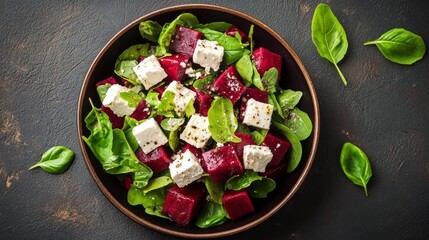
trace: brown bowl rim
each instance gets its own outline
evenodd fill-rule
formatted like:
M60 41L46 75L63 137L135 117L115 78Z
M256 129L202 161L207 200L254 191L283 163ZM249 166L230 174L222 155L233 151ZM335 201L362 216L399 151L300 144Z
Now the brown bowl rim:
M184 4L182 5L171 6L156 10L151 12L133 21L123 28L111 38L98 54L92 63L86 75L82 85L78 101L77 116L78 138L80 148L84 158L85 163L93 179L96 183L98 187L111 203L123 213L134 221L151 229L157 231L174 236L188 238L212 238L233 235L251 228L265 221L284 206L292 197L297 191L305 179L311 167L315 157L320 133L320 118L319 105L316 92L309 75L301 60L295 52L285 40L276 32L268 26L259 20L249 15L227 7L209 4ZM86 150L84 141L82 140L83 134L82 113L83 103L88 99L83 99L88 85L89 79L92 74L94 69L101 57L106 51L119 37L142 21L146 20L158 15L172 11L185 10L190 9L206 9L215 10L228 13L244 19L262 28L268 32L285 47L297 64L303 75L309 89L313 106L314 115L313 130L313 137L311 145L311 150L308 156L306 163L303 167L303 171L290 191L276 206L259 218L253 221L233 229L218 232L208 233L188 233L167 229L152 223L141 218L126 208L119 202L116 199L103 184L100 180L91 164Z

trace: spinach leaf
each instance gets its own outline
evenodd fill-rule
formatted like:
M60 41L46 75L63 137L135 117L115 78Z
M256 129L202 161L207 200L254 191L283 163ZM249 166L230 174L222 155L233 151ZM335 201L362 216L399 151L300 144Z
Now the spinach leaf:
M293 109L299 102L303 94L301 91L295 91L287 89L288 90L281 90L280 94L277 97L277 99L280 105L283 109L285 111L287 111Z
M259 89L260 90L265 91L265 89L261 80L261 77L258 71L257 70L256 66L253 62L252 66L253 68L253 74L252 81L253 85Z
M46 151L42 156L39 162L29 168L29 170L33 169L37 167L41 167L45 171L49 173L59 174L65 172L69 167L74 159L75 155L73 151L63 146L55 146Z
M138 63L137 61L140 56L149 56L150 54L149 50L151 46L147 43L145 44L140 44L134 45L128 48L120 55L116 61L115 66L114 72L120 77L125 79L134 85L139 85L140 83L138 79L136 74L134 73L133 69Z
M380 51L385 57L391 61L399 64L410 65L423 58L426 48L425 44L421 36L415 34L402 28L395 28L388 31L382 35L378 39L371 41L365 42L364 45L371 45L375 44Z
M218 183L215 183L210 176L205 176L203 179L204 183L209 194L211 199L212 200L217 203L220 204L222 204L222 199L224 192L223 185Z
M268 130L264 129L257 129L250 133L252 137L252 138L255 142L258 146L259 145L263 142L265 138L268 133Z
M175 131L171 131L169 134L168 140L170 148L175 152L177 152L179 149L179 131L177 130L173 130Z
M245 134L249 134L251 133L250 128L246 125L239 122L238 121L238 126L236 130L236 132Z
M253 198L263 198L267 197L267 194L275 189L276 186L275 181L269 178L260 176L255 172L251 170L246 170L244 174L231 177L225 184L225 189L230 189L236 191L243 189L248 188L250 196Z
M158 23L154 21L150 20L146 20L148 21L144 21L139 24L139 30L142 37L149 40L149 41L156 42L157 42L160 34L162 30L162 26Z
M249 55L245 54L236 62L235 66L238 73L240 75L244 82L246 86L247 87L251 85L253 81L252 79L253 75L253 71L252 62Z
M184 124L185 120L184 118L166 118L161 121L160 125L164 130L169 131L174 131L178 129L178 128Z
M249 31L248 36L250 47L250 52L253 53L254 45L253 36L254 30L254 26L253 23L250 27Z
M364 188L365 194L368 197L367 184L370 179L372 175L372 170L371 165L365 153L361 149L349 142L347 142L343 145L340 157L340 163L343 171L348 179L352 181L355 184Z
M188 13L184 13L182 14L181 14L175 19L170 23L165 25L161 31L160 35L158 39L158 44L163 47L165 48L169 46L171 41L171 39L175 32L176 28L177 25L186 26L191 28L196 25L200 23L199 22L196 16L192 14Z
M321 2L316 8L313 16L312 23L312 40L316 47L319 54L324 58L328 60L333 63L341 78L344 84L347 85L347 81L337 65L344 57L347 51L348 47L348 43L346 33L344 29L341 24L333 13L328 5Z
M238 126L238 122L233 112L233 105L230 100L225 98L219 97L214 100L208 112L209 130L211 133L214 140L219 143L234 142L236 143L241 142L241 139L234 134Z
M312 126L313 128L312 122L307 113L304 112L297 108L294 108L294 109L290 111L288 116L284 124L286 127L293 131L300 141L307 139L310 135L312 131Z
M261 81L264 89L263 90L270 94L276 92L276 88L278 76L278 70L274 67L272 67L263 74Z
M191 99L188 104L185 110L185 115L188 119L189 118L196 113L196 111L194 105L194 101L196 100L192 99Z
M296 168L299 164L301 160L302 154L302 147L301 143L299 139L294 133L294 132L284 125L280 123L273 121L272 126L281 133L288 139L291 144L290 157L289 155L290 161L288 165L287 172L289 173L296 169Z
M229 29L232 25L232 24L225 22L210 22L212 23L203 24L199 24L193 27L198 28L204 28L217 31L220 32L224 32Z
M268 103L274 106L275 111L277 111L278 115L283 119L285 119L283 108L282 108L277 100L277 97L273 94L275 93L271 93L269 94L268 95Z
M100 98L100 101L103 102L108 90L111 86L110 82L105 84L101 85L96 88L96 90Z
M134 153L137 149L138 149L139 145L132 132L132 129L140 123L135 119L129 116L125 116L124 125L122 129L128 142L130 146Z
M149 191L144 193L143 189L138 188L133 184L128 192L127 199L130 205L135 206L139 205L143 205L147 214L154 215L160 217L169 219L169 217L162 213L162 209L164 204L168 189L167 186Z
M228 215L226 211L222 205L218 203L211 201L205 201L205 202L196 218L195 222L196 226L200 227L201 228L207 228L221 225L228 220Z
M175 93L170 91L165 91L158 106L158 114L167 117L174 117L175 115L175 106L174 101Z
M142 189L144 194L145 194L151 191L162 188L169 185L173 183L173 180L168 176L162 176L155 178L151 179L147 185L143 188Z
M142 96L141 96L137 93L133 91L127 91L125 92L121 92L119 96L124 100L128 102L128 106L132 108L136 108L142 99Z
M210 74L201 79L196 80L193 84L193 87L196 89L205 93L209 93L210 91L209 89L211 85L212 85L215 80L215 76L211 74Z
M153 107L157 108L160 103L160 101L158 97L159 95L159 93L154 91L151 88L147 94L145 99L148 104L152 107Z

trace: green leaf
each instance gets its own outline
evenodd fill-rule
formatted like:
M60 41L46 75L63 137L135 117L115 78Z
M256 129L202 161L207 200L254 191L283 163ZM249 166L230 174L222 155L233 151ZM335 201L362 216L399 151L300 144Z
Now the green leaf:
M251 170L245 170L244 174L231 177L225 184L225 188L231 190L238 191L242 189L248 188L250 196L254 198L263 198L267 197L267 194L275 189L276 185L272 179L260 176L255 172Z
M29 170L33 169L37 167L41 167L45 171L49 173L59 174L65 172L69 167L74 159L75 155L73 151L63 146L55 146L46 151L42 156L39 162L29 168Z
M201 79L196 80L193 84L193 87L196 89L205 93L209 93L210 91L209 89L210 87L213 83L215 79L215 76L210 74Z
M140 123L135 119L129 116L125 116L124 125L122 129L129 144L131 148L134 152L138 149L139 145L132 132L132 129Z
M213 101L208 113L209 126L209 130L211 133L214 140L219 143L234 142L236 143L241 142L241 139L234 134L238 126L238 122L233 112L233 105L230 100L225 98L219 97Z
M210 176L207 176L203 178L203 180L204 182L207 190L210 196L213 201L219 204L222 204L222 198L224 194L223 184L217 183L214 182Z
M340 70L337 64L343 59L347 51L348 47L348 43L346 33L344 29L328 5L321 2L316 8L313 16L312 23L312 40L315 45L320 56L328 60L333 63L339 74L344 84L347 85L347 81Z
M300 141L307 139L310 135L312 131L313 126L310 118L307 113L304 112L297 108L294 108L294 109L290 111L288 116L284 124L288 128L293 131Z
M251 85L253 81L252 79L253 75L253 69L252 62L249 55L245 54L236 62L235 66L238 73L240 75L244 82L247 87Z
M175 19L170 23L163 26L163 28L158 39L158 43L159 45L164 47L165 48L169 46L171 41L171 39L175 32L177 24L178 25L186 26L191 28L196 25L199 24L197 17L195 15L188 13L184 13L182 14L181 14Z
M212 23L203 24L199 24L194 27L197 28L204 28L217 31L220 32L224 32L232 26L232 24L225 22L210 22Z
M115 66L114 72L119 76L125 79L134 85L139 85L140 81L138 80L137 76L132 69L139 63L137 61L140 56L144 56L146 57L150 55L149 48L150 50L150 46L147 42L146 44L140 44L134 45L128 48L120 55L116 61Z
M154 21L150 20L146 20L148 21L144 21L139 24L139 31L143 38L148 39L148 40L153 42L157 42L160 34L162 30L162 26L158 23Z
M261 80L264 90L265 91L270 94L274 93L276 92L276 88L278 76L278 70L274 67L272 67L264 73Z
M260 90L265 91L265 89L262 83L261 78L259 72L258 72L255 64L254 63L252 64L253 70L253 77L252 81L254 86L255 86Z
M170 148L175 152L177 152L179 149L179 132L178 130L174 130L169 133L169 137L168 140Z
M259 145L263 142L265 138L268 133L268 130L264 129L257 129L250 133L252 137L252 138L255 142L258 146Z
M132 108L136 108L142 99L142 96L141 96L137 93L133 91L127 91L125 92L121 92L119 96L124 100L128 102L128 106Z
M160 101L158 97L159 95L159 93L154 91L151 88L147 94L145 99L148 104L152 107L153 107L157 108L160 103Z
M274 93L270 93L269 95L268 93L268 103L274 106L275 111L277 111L277 112L282 119L284 119L285 118L283 109L278 102L276 96L275 97Z
M294 108L299 102L303 94L301 91L295 91L287 89L288 90L282 90L280 93L277 97L278 102L284 111L290 110Z
M207 228L221 225L224 223L228 220L228 216L226 211L222 205L212 201L205 201L205 202L196 218L195 222L196 226L200 227L201 228Z
M421 36L415 34L402 28L395 28L388 31L382 35L378 39L371 41L365 42L364 45L370 45L375 44L380 51L385 57L391 61L399 64L410 65L423 58L426 51L426 47L424 42Z
M166 118L161 121L160 125L164 130L169 131L174 131L178 129L178 128L184 124L185 120L184 118Z
M134 183L128 192L127 199L130 205L134 206L141 205L145 208L145 212L151 215L154 215L160 217L170 219L166 215L162 213L162 209L164 204L168 189L168 186L153 190L146 193L141 189L134 186Z
M174 117L175 115L175 106L174 101L175 93L170 91L165 91L161 99L161 101L159 105L158 106L158 114L167 117Z
M272 192L276 187L276 183L273 179L264 177L259 181L254 181L249 189L249 193L252 198L266 198L268 193Z
M254 30L254 26L253 23L250 27L249 31L248 36L250 47L250 52L253 53L254 45L253 36Z
M100 101L103 102L105 97L108 90L111 86L110 82L105 84L101 85L96 88L96 90L100 98Z
M166 176L162 176L155 178L151 179L147 185L143 188L142 189L144 194L145 194L151 191L165 187L173 183L173 181L170 177Z
M194 99L191 99L188 104L185 110L185 115L188 119L189 118L196 113L196 111L194 105Z
M300 141L296 135L295 136L294 132L284 125L280 123L276 122L272 122L272 126L285 136L289 141L291 144L291 148L289 158L290 158L287 170L288 173L294 171L299 164L301 160L302 154L302 146Z
M251 133L250 128L246 125L239 122L238 121L238 126L236 130L236 132L244 134L249 134Z
M365 194L368 197L367 185L372 175L372 170L371 165L365 153L361 149L349 142L347 142L343 145L340 157L340 162L342 169L345 174L347 178L355 184L364 188Z

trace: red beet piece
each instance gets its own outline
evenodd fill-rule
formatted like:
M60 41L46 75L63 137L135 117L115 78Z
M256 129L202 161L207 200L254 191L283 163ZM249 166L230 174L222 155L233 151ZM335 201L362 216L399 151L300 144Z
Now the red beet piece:
M135 154L140 161L145 164L150 168L151 168L153 172L158 173L168 169L169 165L172 161L168 155L168 154L163 146L161 146L147 154L144 153L141 148L138 149Z
M203 33L178 25L176 28L175 34L172 37L169 47L169 49L175 52L184 54L190 57L193 56L193 53L197 43L197 41L203 37Z
M216 148L203 153L203 160L201 164L205 172L209 173L214 181L219 183L228 180L231 176L238 175L244 173L244 169L234 149L234 147L230 146L221 146L223 147Z
M237 27L233 25L234 26L232 26L228 29L227 29L225 33L230 36L235 37L235 34L236 32L241 36L242 40L243 43L248 41L248 38L247 34L242 31L242 30Z
M235 133L235 135L241 139L242 141L239 143L233 143L231 142L226 145L234 147L235 150L240 160L244 159L243 158L243 154L244 146L249 145L254 145L256 144L250 134Z
M247 88L245 93L243 95L241 101L239 119L241 121L243 121L245 112L247 105L247 100L251 99L252 98L257 101L265 103L267 103L268 98L268 94L265 92L261 90L254 88Z
M123 86L124 86L128 88L131 88L135 86L127 80L123 78L119 79L121 80Z
M267 177L274 179L278 178L280 176L286 171L288 164L288 162L287 161L283 161L282 163L277 166L273 166L269 164L267 165L266 170L265 172L261 173L262 176Z
M213 91L226 98L230 99L234 105L238 100L239 100L242 94L246 91L246 86L241 83L240 78L233 65L231 65L228 69L223 72L215 81L209 89Z
M145 56L141 56L143 55L139 56L137 62L138 60L138 63L142 62L145 58Z
M122 180L122 184L128 191L131 187L131 184L132 186L134 180L133 179L130 175L128 175Z
M258 72L261 76L262 77L265 72L271 68L274 67L278 70L279 75L278 76L280 77L281 70L282 64L282 58L281 56L266 49L262 47L261 47L257 49L252 53L252 59L256 66Z
M197 94L196 99L196 109L199 114L203 116L208 116L208 110L210 109L212 101L214 100L214 97L211 95L200 91L196 91Z
M173 221L182 226L187 227L196 215L200 205L201 200L205 194L205 189L204 185L198 184L193 184L180 188L176 185L173 185L169 190L167 194L166 199L162 211L163 213L168 215Z
M144 99L142 99L139 103L136 109L130 116L139 121L145 119L149 118L150 114L150 107Z
M106 84L111 84L111 85L115 84L119 84L118 83L115 78L111 76L112 77L109 77L97 83L96 82L96 87Z
M121 129L123 127L124 123L124 117L120 117L113 113L113 112L110 108L106 107L103 105L101 105L101 110L107 114L111 123L112 123L112 128L117 128Z
M159 61L162 67L165 71L167 74L167 80L171 81L175 80L176 81L181 81L184 79L185 73L186 68L189 61L189 56L188 56L181 54L173 54L173 55L160 58Z
M245 216L250 214L255 211L255 210L250 198L246 189L242 189L244 190L237 191L227 190L224 194L222 200L223 205L231 220L235 221Z
M158 97L159 99L160 100L161 100L163 93L164 93L167 86L163 85L162 85L158 87L153 89L154 91L159 93Z
M282 139L270 133L269 132L261 145L266 146L268 146L273 154L273 157L271 161L268 165L271 166L277 166L281 163L283 159L285 154L291 146L291 144L285 140Z

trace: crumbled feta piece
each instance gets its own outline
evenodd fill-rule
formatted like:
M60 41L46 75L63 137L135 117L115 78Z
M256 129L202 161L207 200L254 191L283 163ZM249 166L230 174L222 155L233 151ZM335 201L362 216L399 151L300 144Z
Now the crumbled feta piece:
M222 61L224 53L224 48L217 43L219 42L207 40L200 40L202 39L198 40L193 54L193 62L207 69L206 70L206 71L210 69L211 67L214 71L218 71L220 64Z
M248 100L246 104L246 108L244 116L243 123L247 125L256 127L264 129L269 129L273 112L273 106L269 104L264 103L257 101L252 98Z
M200 115L198 114L194 114L196 115L192 115L186 126L184 130L180 135L180 139L192 145L197 148L202 148L207 144L211 137L211 134L208 128L209 124L208 118Z
M133 107L135 108L129 106L127 101L120 97L120 93L123 92L127 92L130 90L129 89L125 87L118 84L113 84L108 90L104 99L102 103L104 106L110 108L113 112L115 114L120 117L122 117L126 115L130 115L135 111L136 107Z
M197 158L190 150L186 150L184 153L180 153L175 156L175 160L169 165L170 173L173 180L179 187L183 187L199 179L203 175L204 171L199 163Z
M243 154L243 158L244 168L247 169L251 169L256 172L265 172L265 169L268 163L272 160L273 156L273 155L269 147L265 146L251 145L247 145L244 147Z
M157 59L154 55L152 55L146 58L133 68L133 70L145 88L147 90L158 83L162 81L167 75Z
M183 116L187 107L191 100L195 99L197 94L193 91L185 87L180 83L177 81L172 81L165 90L164 94L166 91L170 91L175 94L174 101L175 107L175 111L179 116Z
M154 118L151 118L133 128L132 132L138 143L146 155L158 147L163 145L167 143L168 141L167 137L165 136L163 132Z
M185 70L185 74L186 74L190 77L196 77L194 78L199 79L202 75L202 73L193 69L194 68L190 67Z

